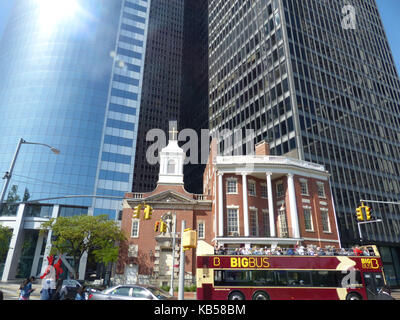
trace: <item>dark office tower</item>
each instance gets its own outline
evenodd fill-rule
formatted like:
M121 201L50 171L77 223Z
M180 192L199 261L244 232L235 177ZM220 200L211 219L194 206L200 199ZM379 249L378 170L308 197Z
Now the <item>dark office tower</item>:
M150 14L148 32L141 104L135 163L133 190L139 192L152 191L155 187L158 179L159 167L148 162L146 158L146 151L153 142L146 142L146 136L148 131L155 128L163 129L168 137L169 121L179 121L179 109L181 101L182 60L184 25L184 1L178 0L152 0L150 6Z
M225 129L255 129L256 142L269 140L272 155L288 154L293 157L322 164L331 174L331 181L342 246L349 246L360 241L355 211L360 204L360 199L379 201L398 201L400 193L400 86L398 76L376 3L372 0L341 1L337 0L278 0L234 1L209 0L210 126L213 133ZM400 285L399 250L400 239L399 226L400 222L399 205L366 202L372 209L374 218L381 218L384 222L361 225L361 230L364 241L378 243L384 257L385 269L389 274L391 284ZM227 153L245 149L241 144L226 149Z
M179 126L179 130L188 129L195 130L198 138L198 159L184 166L185 186L186 190L193 193L202 193L203 175L205 164L201 164L201 141L202 134L201 129L209 129L208 118L208 0L185 1L184 43L183 46L183 70L181 111ZM203 140L207 141L208 137L203 133ZM190 154L187 154L187 159L190 159Z
M152 191L156 186L160 166L150 163L146 157L147 150L154 141L146 141L146 136L149 130L156 128L162 129L168 138L169 121L177 121L177 130L188 128L194 129L199 132L201 128L208 129L208 54L207 50L208 28L207 20L208 14L206 0L197 1L193 0L178 1L152 0L150 7L150 14L143 83L134 175L133 190L137 192ZM190 176L184 180L189 191L202 192L202 167L198 165L185 167L186 173Z

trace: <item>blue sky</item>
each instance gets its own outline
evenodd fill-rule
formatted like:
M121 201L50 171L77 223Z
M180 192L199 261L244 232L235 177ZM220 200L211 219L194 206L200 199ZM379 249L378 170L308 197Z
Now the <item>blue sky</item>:
M385 28L390 44L395 61L397 65L398 70L400 73L400 32L397 30L400 30L400 0L376 0L382 17ZM12 6L15 0L0 0L0 37L1 37L8 17Z

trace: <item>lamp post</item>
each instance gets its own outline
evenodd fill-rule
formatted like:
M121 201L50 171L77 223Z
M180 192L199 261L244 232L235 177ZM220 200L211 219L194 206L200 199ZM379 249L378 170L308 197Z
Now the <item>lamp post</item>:
M61 152L57 149L49 145L41 143L29 142L21 138L20 138L13 158L9 169L5 174L3 178L4 179L6 180L3 187L0 198L0 212L2 211L4 198L10 181L12 176L13 170L22 144L42 145L43 146L48 147L53 153L58 154Z

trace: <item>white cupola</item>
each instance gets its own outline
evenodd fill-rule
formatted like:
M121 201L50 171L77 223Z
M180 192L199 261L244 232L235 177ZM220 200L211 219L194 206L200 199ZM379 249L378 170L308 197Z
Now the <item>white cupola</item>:
M178 131L174 128L170 133L170 137L168 145L160 151L160 168L158 184L165 184L182 185L184 184L183 177L183 170L185 155L183 149L179 147L177 139Z

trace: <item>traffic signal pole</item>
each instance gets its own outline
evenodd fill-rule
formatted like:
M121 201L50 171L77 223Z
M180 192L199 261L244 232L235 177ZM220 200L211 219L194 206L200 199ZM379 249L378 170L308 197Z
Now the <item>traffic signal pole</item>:
M185 269L185 253L184 248L182 244L183 244L184 231L186 227L186 223L185 220L182 220L181 233L181 238L180 257L180 261L179 280L178 299L179 300L184 300L184 287Z
M172 221L173 227L172 234L173 238L172 241L172 267L171 278L170 293L173 297L174 291L173 283L174 281L174 272L175 258L175 254L176 236L176 225L177 221L176 217L176 213L174 213L173 216L175 219L175 221Z
M361 242L363 241L361 229L361 224L375 223L382 222L384 221L382 219L378 219L376 220L367 221L361 222L356 223L358 224L358 228L360 240Z

